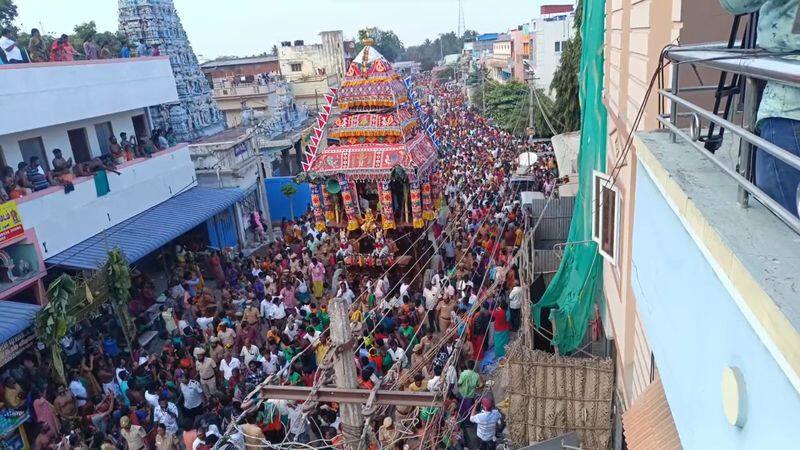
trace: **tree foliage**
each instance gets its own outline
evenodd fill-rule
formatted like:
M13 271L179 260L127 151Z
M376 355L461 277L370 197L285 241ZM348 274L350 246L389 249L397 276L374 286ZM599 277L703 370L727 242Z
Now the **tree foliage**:
M487 79L481 88L480 84L473 87L472 104L481 110L485 95L486 115L494 120L497 126L518 135L524 135L529 125L530 90L528 85L512 80L502 84ZM542 106L540 109L534 98L533 117L534 135L540 137L551 137L552 134L542 112L543 109L551 117L553 109L553 102L542 89L537 89L537 95Z
M474 41L478 33L473 30L468 30L459 38L454 31L442 34L434 40L426 39L421 45L408 47L403 59L420 62L422 70L430 70L445 55L457 53L460 54L463 48L463 43Z
M285 183L280 189L283 194L289 202L290 211L291 219L294 220L294 216L292 198L297 192L297 189L293 183Z
M130 290L132 285L130 274L130 268L128 262L119 248L116 248L108 253L108 258L103 270L108 293L117 317L121 324L129 349L132 349L132 343L135 338L136 328L132 318L128 310L128 304L131 297Z
M374 46L388 61L393 62L398 60L404 55L406 50L403 43L393 30L382 30L378 28L365 28L358 31L358 42L356 42L356 53L360 52L363 48L363 40L370 37L374 42Z
M581 26L582 22L582 1L578 0L574 22L575 34L567 43L561 57L559 66L554 73L551 89L555 92L554 111L553 121L559 124L554 126L559 127L561 132L577 131L580 127L579 80L580 61L582 50Z
M15 33L18 29L14 26L14 22L18 14L16 5L15 5L13 0L0 0L0 28L11 28Z
M66 379L61 354L60 341L75 324L76 318L72 312L76 297L77 285L74 279L67 274L63 274L49 284L47 291L48 304L37 313L35 324L35 332L37 339L50 348L52 362L57 375L62 382L66 383Z

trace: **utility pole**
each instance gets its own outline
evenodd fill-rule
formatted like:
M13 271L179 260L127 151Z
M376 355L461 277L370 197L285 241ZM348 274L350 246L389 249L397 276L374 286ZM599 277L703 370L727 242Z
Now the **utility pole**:
M528 77L529 87L529 138L533 136L534 124L534 104L533 106L534 98L534 88L535 90L533 75L532 73L529 73L529 79Z
M486 114L485 90L485 75L484 66L482 63L479 69L481 77L482 109L482 114L485 118Z
M348 313L348 307L343 298L334 298L329 302L330 320L330 330L332 347L337 348L339 353L336 357L334 364L335 380L337 388L353 389L357 388L357 370L355 365L353 347L354 347ZM351 403L340 403L340 411L345 442L345 448L357 448L361 435L360 431L363 424L359 405Z

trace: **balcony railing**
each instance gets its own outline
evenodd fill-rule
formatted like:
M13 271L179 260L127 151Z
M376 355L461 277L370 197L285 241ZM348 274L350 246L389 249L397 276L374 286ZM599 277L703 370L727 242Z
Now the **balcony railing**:
M230 96L239 96L264 95L276 92L280 84L285 84L282 82L272 82L264 84L253 83L241 84L237 84L229 86L225 86L216 82L213 90L213 96L216 98Z
M797 210L788 211L755 184L755 150L766 152L796 170L800 171L800 158L755 134L758 100L766 82L777 83L800 88L800 61L767 54L762 50L754 51L728 50L717 45L711 44L703 46L671 47L664 55L672 62L672 88L659 90L661 100L669 100L670 113L658 116L659 122L671 132L675 142L679 137L709 159L738 184L738 202L743 207L747 207L751 196L755 198L797 233L800 234L800 220L797 215ZM734 109L727 117L722 117L687 99L687 94L705 91L716 92L718 85L682 86L679 81L681 71L698 67L740 76L740 83L725 90L739 96L741 101L732 101L732 105L744 105L739 112ZM738 155L735 167L731 167L716 154L706 148L700 135L709 127L720 129L739 140ZM732 118L741 112L741 125L736 124ZM681 127L688 118L689 128Z

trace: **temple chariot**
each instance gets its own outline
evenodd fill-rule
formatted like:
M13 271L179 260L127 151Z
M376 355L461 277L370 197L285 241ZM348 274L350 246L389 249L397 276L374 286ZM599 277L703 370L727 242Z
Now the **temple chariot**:
M436 147L423 126L408 86L387 60L366 39L364 48L350 64L334 101L336 107L326 127L327 146L322 146L312 155L308 155L308 164L303 179L311 184L312 204L317 228L339 233L340 245L339 255L349 267L386 268L394 265L407 266L430 251L431 243L425 236L441 196L441 189L437 180L438 161Z

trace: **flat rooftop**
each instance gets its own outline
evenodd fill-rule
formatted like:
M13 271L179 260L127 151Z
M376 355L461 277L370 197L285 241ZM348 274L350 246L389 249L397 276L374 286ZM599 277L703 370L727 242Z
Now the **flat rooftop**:
M234 142L241 139L247 135L247 129L244 127L238 127L234 128L231 128L210 136L200 139L192 144L214 144L230 142Z

